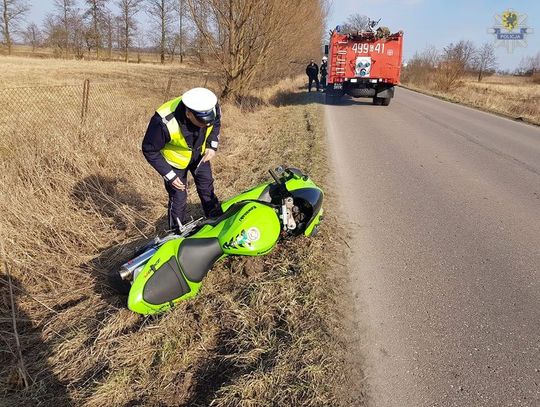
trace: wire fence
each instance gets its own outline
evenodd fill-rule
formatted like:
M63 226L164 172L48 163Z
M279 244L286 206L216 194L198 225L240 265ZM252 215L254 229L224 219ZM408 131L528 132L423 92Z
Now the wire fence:
M98 125L102 123L120 123L133 119L135 115L143 114L149 118L154 110L164 101L181 93L184 89L180 89L181 84L171 77L166 83L146 84L138 84L131 82L109 82L103 83L84 80L80 85L19 87L11 88L0 88L0 136L8 134L19 133L26 134L30 132L48 135L71 133L76 133L89 124Z

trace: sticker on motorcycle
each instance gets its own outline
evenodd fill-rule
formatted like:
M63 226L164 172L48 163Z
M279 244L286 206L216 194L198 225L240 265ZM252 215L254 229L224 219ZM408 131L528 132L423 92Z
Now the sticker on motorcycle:
M223 249L236 249L240 248L251 247L252 243L260 239L260 231L255 227L251 227L248 231L242 230L240 234L233 238L228 242L223 245Z
M259 230L255 227L253 227L249 229L247 233L249 241L251 242L255 242L259 240L260 238L260 234Z

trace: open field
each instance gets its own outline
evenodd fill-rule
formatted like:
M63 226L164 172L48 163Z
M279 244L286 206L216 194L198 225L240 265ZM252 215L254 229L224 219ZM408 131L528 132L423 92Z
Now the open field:
M32 51L32 46L27 45L18 44L13 46L11 56L18 57L44 59L51 59L64 57L64 55L60 55L60 51L47 47L37 47ZM132 49L128 55L129 63L141 63L160 64L160 56L158 52L150 52L144 51L138 52ZM100 61L105 61L109 62L116 61L125 63L123 54L119 49L113 49L110 55L107 49L100 49ZM83 60L88 61L96 61L96 56L95 51L89 53L85 52ZM168 54L166 60L167 64L171 62L175 63L179 62L179 56L175 55L173 59ZM0 56L8 56L8 51L6 46L0 46ZM74 60L77 57L71 52L68 59ZM188 57L188 59L193 59L193 57Z
M164 100L168 78L174 74L170 97L202 82L200 71L181 67L35 59L1 58L0 109L0 239L3 262L0 284L0 328L3 340L0 356L0 396L8 405L163 406L226 406L301 405L318 406L338 404L338 388L347 384L343 359L342 316L336 303L339 289L333 261L339 255L337 220L332 210L332 195L327 195L325 225L317 238L280 243L268 257L228 259L215 267L207 279L200 295L160 317L143 318L125 309L126 298L114 289L110 277L137 246L166 226L166 195L160 178L145 161L140 151L140 143L152 111ZM302 168L326 189L326 161L321 109L313 95L299 94L298 83L286 82L257 96L263 104L246 112L225 104L220 152L213 163L218 196L226 198L267 178L266 169L285 163ZM82 79L91 78L89 105L84 124L80 124ZM190 189L191 213L201 213L192 185ZM60 86L35 88L35 84Z
M460 103L513 118L540 125L540 83L532 78L494 75L483 78L482 82L477 82L475 78L466 78L455 89L445 92L436 89L432 82L420 83L404 81L403 86L426 93L454 102Z
M85 79L102 82L119 82L141 86L154 86L159 85L165 87L170 76L178 80L186 83L185 87L192 83L203 80L210 73L202 67L191 64L127 64L123 62L110 62L55 59L44 60L33 58L22 58L21 57L0 57L0 67L2 71L0 78L0 88L42 85L68 85L79 84Z

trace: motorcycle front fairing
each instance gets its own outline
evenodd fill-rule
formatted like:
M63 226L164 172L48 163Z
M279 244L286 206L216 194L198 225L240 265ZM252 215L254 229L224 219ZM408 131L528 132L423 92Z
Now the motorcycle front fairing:
M284 193L293 197L300 205L304 204L307 207L303 208L309 213L309 219L307 219L304 226L297 230L307 236L311 236L316 234L319 225L323 217L323 211L322 204L324 195L322 190L305 174L299 169L287 167L278 167L279 181L267 182L258 185L222 203L222 208L225 212L235 204L247 200L257 200L276 204L280 205Z
M167 241L159 247L140 272L135 277L128 298L128 309L141 314L152 314L164 311L180 301L188 299L197 295L203 279L216 261L228 255L246 255L253 256L265 254L272 250L280 235L281 227L278 215L273 207L263 202L245 201L232 204L222 217L214 220L210 219L193 235Z

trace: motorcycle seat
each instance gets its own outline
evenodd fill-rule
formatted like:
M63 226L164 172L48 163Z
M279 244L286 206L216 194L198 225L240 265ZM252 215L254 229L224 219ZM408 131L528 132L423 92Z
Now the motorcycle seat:
M216 261L220 258L223 253L222 249L217 238L186 238L179 247L178 256L178 262L187 279L193 282L201 282Z

